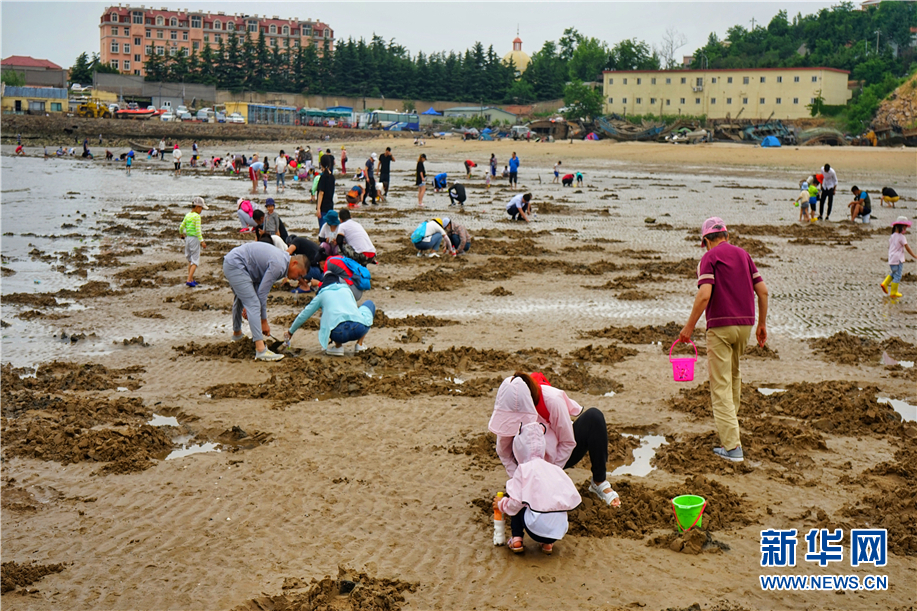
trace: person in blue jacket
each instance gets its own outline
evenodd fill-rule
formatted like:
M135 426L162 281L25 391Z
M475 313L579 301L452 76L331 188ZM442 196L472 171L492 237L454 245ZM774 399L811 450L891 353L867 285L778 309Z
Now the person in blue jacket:
M316 296L298 315L284 335L288 344L296 332L318 309L322 310L318 335L319 341L326 354L333 356L344 356L344 344L352 341L356 341L354 354L367 350L363 342L372 325L376 308L373 302L368 300L358 307L353 294L347 284L343 283L337 275L329 272L324 275L321 288ZM329 343L335 344L330 348Z
M509 161L509 184L514 187L517 186L517 177L520 161L515 152L513 152L511 157Z
M447 183L447 173L441 173L434 176L434 192L439 192L446 189Z

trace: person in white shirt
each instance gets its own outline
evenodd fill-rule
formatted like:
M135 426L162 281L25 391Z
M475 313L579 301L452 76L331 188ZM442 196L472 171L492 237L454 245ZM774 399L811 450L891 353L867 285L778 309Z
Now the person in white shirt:
M287 167L287 159L284 151L282 150L275 160L276 180L276 192L280 192L281 190L285 190L285 174Z
M325 253L326 257L334 256L340 254L337 244L337 234L340 223L340 219L338 213L334 210L330 210L321 218L322 224L318 236L320 246Z
M835 190L838 183L836 172L831 168L829 164L825 164L822 171L823 175L821 195L820 196L818 220L822 220L826 199L828 203L827 212L824 216L824 220L829 220L832 209Z
M175 144L172 155L174 164L175 172L175 176L180 176L181 170L181 165L182 153L180 149L178 144Z
M526 222L530 222L529 212L531 211L530 204L532 196L531 193L525 193L514 196L506 207L506 211L512 218L514 220L524 219Z
M344 255L365 266L369 263L377 264L376 257L376 250L364 228L357 221L352 220L350 210L344 209L339 212L340 224L337 229L336 240L339 248Z

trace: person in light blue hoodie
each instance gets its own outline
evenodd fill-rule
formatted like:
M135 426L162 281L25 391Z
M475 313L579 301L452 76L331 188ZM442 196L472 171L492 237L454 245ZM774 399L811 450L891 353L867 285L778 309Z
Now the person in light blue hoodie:
M322 309L318 339L325 353L332 356L344 356L344 344L352 341L356 342L354 350L355 354L367 349L363 342L372 325L376 308L373 302L368 300L358 307L353 294L348 285L342 282L338 276L332 273L326 273L322 280L322 287L316 296L298 315L285 335L285 340L289 343L296 331L318 310Z

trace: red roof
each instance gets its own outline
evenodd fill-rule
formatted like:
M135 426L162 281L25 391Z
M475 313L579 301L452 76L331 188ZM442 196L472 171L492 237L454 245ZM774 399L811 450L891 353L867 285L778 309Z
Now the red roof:
M513 43L522 43L523 41L517 36L513 41Z
M0 65L10 67L17 67L40 68L51 70L62 70L62 67L46 59L36 59L29 56L16 56L14 55L2 60Z

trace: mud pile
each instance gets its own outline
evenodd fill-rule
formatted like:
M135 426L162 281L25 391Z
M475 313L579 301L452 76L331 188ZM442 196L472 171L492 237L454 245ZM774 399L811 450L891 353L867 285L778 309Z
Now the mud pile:
M809 345L812 350L821 355L824 360L845 365L856 365L861 363L878 365L883 351L887 352L892 357L899 360L917 360L917 345L911 344L896 337L884 340L880 342L867 338L857 336L841 331L827 338L815 338L808 340Z
M484 295L488 295L498 297L507 296L511 296L514 294L510 291L509 291L502 287L498 287L489 292L481 293Z
M600 346L594 346L591 344L569 353L571 357L580 360L609 364L621 362L638 354L637 350L616 345Z
M537 245L535 241L528 237L518 238L511 241L503 241L484 238L478 238L473 241L473 252L476 254L486 255L521 256L534 256L551 254L551 251L542 247Z
M565 366L559 369L553 368L542 368L542 372L550 381L552 385L567 391L581 392L598 396L602 396L610 392L620 393L624 388L621 384L613 380L591 374L589 368L578 363L569 366Z
M762 347L755 344L747 348L743 356L754 358L775 359L780 359L777 351L772 349L766 345Z
M859 387L857 383L845 381L828 381L816 383L794 383L786 386L785 391L767 396L761 394L750 384L742 384L740 418L762 415L797 418L803 427L840 435L859 435L865 433L903 435L906 430L901 417L890 405L876 401L879 390L876 386ZM696 419L711 417L709 382L704 383L693 388L680 390L678 395L668 400L668 406L675 410L690 414Z
M114 274L114 278L122 282L124 287L133 288L154 288L159 286L176 284L184 280L179 277L168 279L163 278L160 274L175 271L188 267L179 261L167 261L161 263L146 265L133 265Z
M304 579L286 578L282 586L282 594L257 598L237 607L232 611L399 611L406 601L404 594L416 592L418 584L393 579L377 578L343 567L339 567L337 579L326 576L320 580L313 579L308 582Z
M577 487L582 499L581 505L568 513L569 527L568 534L585 537L619 537L640 539L659 529L675 529L671 499L687 493L702 496L709 502L703 520L704 529L712 532L744 526L752 523L753 519L744 501L726 486L702 477L688 477L683 484L656 490L641 483L627 479L612 480L611 485L621 498L621 507L609 506L588 489L588 480ZM476 508L476 517L485 528L492 525L492 499L475 499L470 504Z
M387 316L382 308L377 308L373 323L373 328L398 327L404 326L429 328L438 327L442 327L460 324L458 321L438 318L430 315L410 315L403 318L391 318Z
M208 359L219 358L223 357L233 359L253 359L255 355L254 341L246 340L236 342L230 341L205 344L199 344L193 341L185 345L173 346L173 349L183 355L190 356L195 356Z
M768 460L798 474L804 474L807 469L815 464L811 456L813 450L829 451L822 434L775 418L740 418L741 439L746 462L732 463L714 455L712 449L720 444L716 430L701 434L678 436L668 444L660 447L652 463L659 468L677 474L744 474L753 471L748 461Z
M453 346L445 350L439 351L428 350L413 352L408 352L400 348L394 349L373 348L359 355L361 359L372 367L377 367L387 370L412 370L420 372L428 369L443 368L459 373L469 371L495 372L500 371L533 371L545 369L548 365L561 360L560 354L554 349L527 349L514 352Z
M914 526L917 522L917 451L912 444L897 450L893 462L884 462L867 471L859 478L861 483L870 483L876 490L865 495L862 500L844 508L841 514L856 520L859 527L883 528L888 530L888 550L893 553L912 557L917 555L917 535L914 531Z
M135 311L131 313L138 318L155 319L164 319L165 317L163 314L156 310L147 310L143 311Z
M407 344L416 343L423 343L425 335L422 330L418 329L408 328L402 334L399 338L395 339L396 342Z
M617 278L609 281L602 285L583 285L583 288L595 290L629 290L636 289L650 283L663 282L667 279L658 276L654 276L647 272L642 272L634 276Z
M670 275L693 280L697 279L696 272L699 261L694 259L683 259L677 262L657 261L650 261L638 264L635 267L645 272L652 274Z
M602 253L606 252L605 249L597 244L585 244L581 245L571 246L560 249L563 252L598 252Z
M817 223L805 225L794 224L790 225L729 225L730 242L732 242L732 234L759 235L772 236L825 241L830 240L860 240L871 236L871 230L862 228L858 225ZM694 234L694 238L698 243L700 241L699 234Z
M4 455L28 457L68 464L82 462L109 462L99 473L119 473L139 471L152 466L154 457L162 458L173 446L163 430L144 424L151 414L139 397L120 397L113 399L79 393L79 391L102 391L122 387L136 390L143 383L134 376L144 369L135 367L113 370L94 364L80 365L68 363L53 362L39 367L35 377L19 377L25 372L6 365L2 368L0 383L3 409L2 429Z
M579 337L588 338L601 338L614 339L625 343L636 344L650 344L656 342L662 342L667 346L677 338L683 326L675 322L670 322L664 325L651 325L637 328L633 326L618 327L610 326L600 330L581 332Z
M392 288L396 290L419 292L450 291L454 290L463 286L463 279L453 272L443 267L438 268L425 272L413 278L399 280L394 283Z
M489 432L479 433L466 433L458 437L449 440L448 452L452 454L469 456L471 460L471 467L465 467L466 471L473 467L482 470L502 469L502 464L496 452L496 434Z
M668 407L674 410L689 414L696 419L712 417L711 399L709 388L709 382L705 381L704 383L694 387L679 390L679 394L667 400ZM758 414L767 409L770 404L769 400L777 395L766 397L757 391L755 387L746 383L742 383L740 414L745 415Z
M397 399L406 399L418 395L438 395L476 397L486 396L499 386L501 380L497 378L478 378L456 382L449 372L442 368L391 374L371 374L360 367L344 362L330 362L326 359L285 359L286 369L275 373L261 383L249 384L237 383L212 386L204 391L214 399L237 398L266 399L281 407L304 401L324 400L330 398L381 395Z
M857 383L845 381L829 381L820 383L797 383L788 385L786 393L778 393L765 398L773 402L772 412L780 416L791 416L818 430L835 434L856 436L865 433L901 435L905 430L901 417L890 405L876 401L879 390L876 386L859 387Z
M619 300L628 301L639 301L656 299L659 293L652 293L641 290L629 290L617 293L615 297Z
M80 364L67 362L53 361L39 366L34 376L20 377L32 372L27 369L16 369L7 364L0 368L0 379L2 383L3 408L5 414L10 407L7 403L16 398L10 394L25 390L40 392L81 391L93 391L112 390L122 386L134 391L143 384L138 375L144 372L143 367L133 366L121 369L111 369L98 364Z
M4 562L0 566L0 592L4 593L11 592L19 588L24 588L32 584L47 575L61 572L66 569L66 565L62 564L39 565L32 562L20 564L14 561Z

